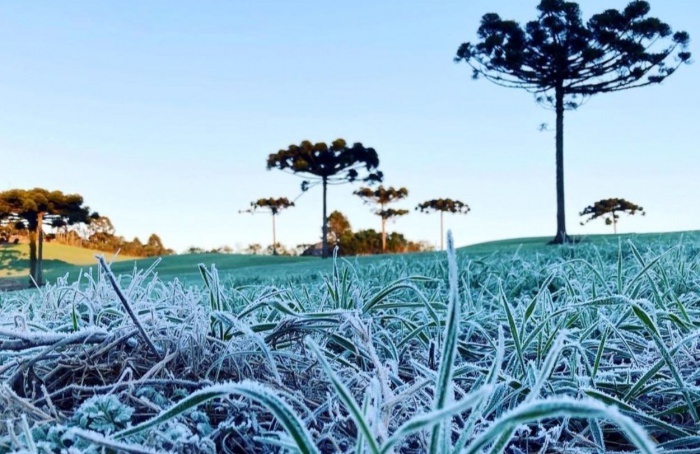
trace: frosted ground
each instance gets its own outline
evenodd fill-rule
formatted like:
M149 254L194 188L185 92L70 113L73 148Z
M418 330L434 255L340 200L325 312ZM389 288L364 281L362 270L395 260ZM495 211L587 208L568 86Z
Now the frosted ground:
M565 452L572 453L637 452L700 453L698 402L700 371L700 235L689 234L658 239L577 245L470 256L461 251L415 259L397 257L367 264L337 259L332 275L311 274L261 281L261 276L221 279L215 267L200 266L201 284L159 280L156 267L116 277L105 269L74 282L61 280L38 291L0 294L0 419L0 452L28 453L169 452L346 452L351 453Z

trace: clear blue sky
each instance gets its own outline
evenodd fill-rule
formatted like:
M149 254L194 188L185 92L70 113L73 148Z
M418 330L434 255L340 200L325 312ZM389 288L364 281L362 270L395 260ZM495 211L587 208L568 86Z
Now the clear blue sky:
M301 178L264 168L267 155L302 140L327 141L340 137L376 148L387 185L407 186L411 196L395 208L411 208L428 198L451 197L468 203L473 211L466 216L446 216L446 227L453 228L457 245L514 237L555 234L554 134L537 130L541 122L554 126L553 113L538 106L529 93L471 80L468 66L451 61L460 42L474 40L481 16L489 11L522 21L535 18L537 0L387 1L148 1L3 2L0 6L0 189L42 187L83 194L88 206L111 218L119 234L144 240L154 231L173 249L272 242L270 217L237 214L257 197L297 197ZM700 63L682 68L661 85L595 97L577 111L566 114L565 160L568 233L600 233L612 230L601 222L580 226L579 210L601 198L622 197L646 207L647 217L622 217L620 232L700 230L698 120ZM315 187L278 219L278 240L287 245L316 241L321 232L321 190ZM651 0L652 15L691 35L691 52L700 36L700 2L693 0ZM356 185L330 187L329 208L344 211L355 229L379 227L379 218L352 193ZM439 216L414 212L389 226L412 239L439 244ZM608 7L622 8L627 0L581 0L585 18Z

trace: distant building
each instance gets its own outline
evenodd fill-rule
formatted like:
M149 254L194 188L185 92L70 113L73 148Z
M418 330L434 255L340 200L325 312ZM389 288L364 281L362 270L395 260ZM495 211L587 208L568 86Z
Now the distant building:
M301 254L301 256L312 256L321 257L323 252L323 244L322 242L318 242L318 243L311 245L304 250Z

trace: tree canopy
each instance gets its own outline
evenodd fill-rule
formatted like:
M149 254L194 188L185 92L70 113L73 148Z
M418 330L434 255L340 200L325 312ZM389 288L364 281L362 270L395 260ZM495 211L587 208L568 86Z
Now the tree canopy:
M275 218L279 213L281 211L294 206L294 202L289 201L286 197L277 198L272 197L268 198L261 198L251 203L251 209L246 211L252 213L259 209L267 209L272 215L273 237L273 241L271 246L272 254L274 255L278 255L278 244L276 238L276 229Z
M251 203L251 210L264 209L268 209L271 213L274 216L278 214L283 210L295 206L294 202L289 201L286 197L276 198L270 197L268 198L261 198Z
M384 220L388 220L392 218L403 216L408 214L410 210L402 209L397 209L389 208L382 210L378 211L375 213Z
M674 32L669 25L654 17L647 17L651 7L647 1L633 0L622 10L609 9L593 16L584 24L578 3L561 0L542 0L538 7L538 18L522 26L516 21L503 19L496 13L484 14L477 32L479 40L476 44L468 42L460 45L455 58L457 62L466 62L472 69L474 79L484 78L501 86L524 89L534 94L538 103L554 107L557 119L556 136L557 231L553 242L559 243L568 241L565 218L563 145L563 124L564 110L576 108L588 97L601 93L607 93L661 83L681 65L690 62L691 54L687 50L690 37L685 31Z
M443 217L444 213L463 214L467 214L470 210L468 205L458 200L454 200L447 198L445 199L441 198L439 199L433 199L420 203L415 209L425 213L438 212L440 213L440 246L441 250L444 249L444 222Z
M314 143L305 140L298 145L293 144L288 147L268 156L267 165L268 170L275 168L291 173L304 176L309 179L304 180L301 185L302 191L306 191L312 186L320 183L323 187L323 216L322 220L323 258L328 257L327 213L327 185L332 184L339 184L358 181L369 183L381 182L383 177L382 172L378 171L379 161L377 153L373 148L367 147L358 142L349 147L344 139L337 139L329 145L323 142Z
M442 212L467 214L470 210L468 205L458 200L446 199L439 198L441 199L433 199L420 203L415 209L427 213L434 212Z
M359 143L355 143L350 148L344 139L337 139L329 145L323 142L313 143L306 140L299 145L292 145L268 156L267 163L268 170L275 168L295 174L305 174L313 179L320 180L327 180L328 184L351 182L358 180L366 182L381 182L383 174L377 170L379 163L378 155L373 148L366 147ZM302 189L307 189L314 181L307 180L302 183ZM367 173L363 176L359 173L363 170Z
M33 281L42 286L42 271L41 267L43 234L42 227L45 223L54 226L71 225L79 223L89 223L92 219L100 216L96 213L91 214L89 207L84 206L83 196L76 194L65 194L60 191L51 191L41 188L36 188L28 190L16 189L0 192L0 219L15 218L25 222L29 231L30 257L30 286Z
M591 205L586 207L583 211L578 214L581 216L590 216L581 223L582 225L601 217L605 220L606 225L613 225L614 233L617 233L616 227L619 217L619 213L626 213L630 215L635 215L638 211L643 217L646 213L642 207L621 198L611 198L598 201Z
M375 189L367 187L363 187L355 191L354 194L358 196L368 203L384 205L400 200L408 196L408 190L404 187L399 188L387 187L381 185Z

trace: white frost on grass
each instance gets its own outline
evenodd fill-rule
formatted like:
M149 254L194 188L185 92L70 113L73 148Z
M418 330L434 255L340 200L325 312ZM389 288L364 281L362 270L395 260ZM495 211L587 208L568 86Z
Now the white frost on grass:
M491 446L495 451L566 450L576 453L604 450L614 441L620 449L649 451L647 433L664 442L657 449L700 450L700 443L689 435L700 430L687 408L688 397L699 394L697 350L700 320L700 239L679 244L656 242L567 247L470 257L458 251L443 255L427 254L410 260L397 256L366 266L355 260L352 271L339 259L328 278L312 273L280 280L232 275L224 285L214 267L205 270L209 283L162 282L152 269L116 278L163 359L147 348L105 274L84 275L81 282L60 281L39 291L0 295L0 416L10 424L0 428L0 452L29 449L29 438L21 434L21 415L25 413L36 445L69 450L50 436L87 398L111 394L136 409L128 427L118 436L101 434L100 442L121 442L137 450L167 452L220 449L268 452L291 443L303 451L429 451L433 423L444 422L432 445L435 451L460 452L465 446ZM169 427L187 428L192 437L167 438ZM161 436L144 437L144 420ZM475 397L472 408L466 404L467 396Z

